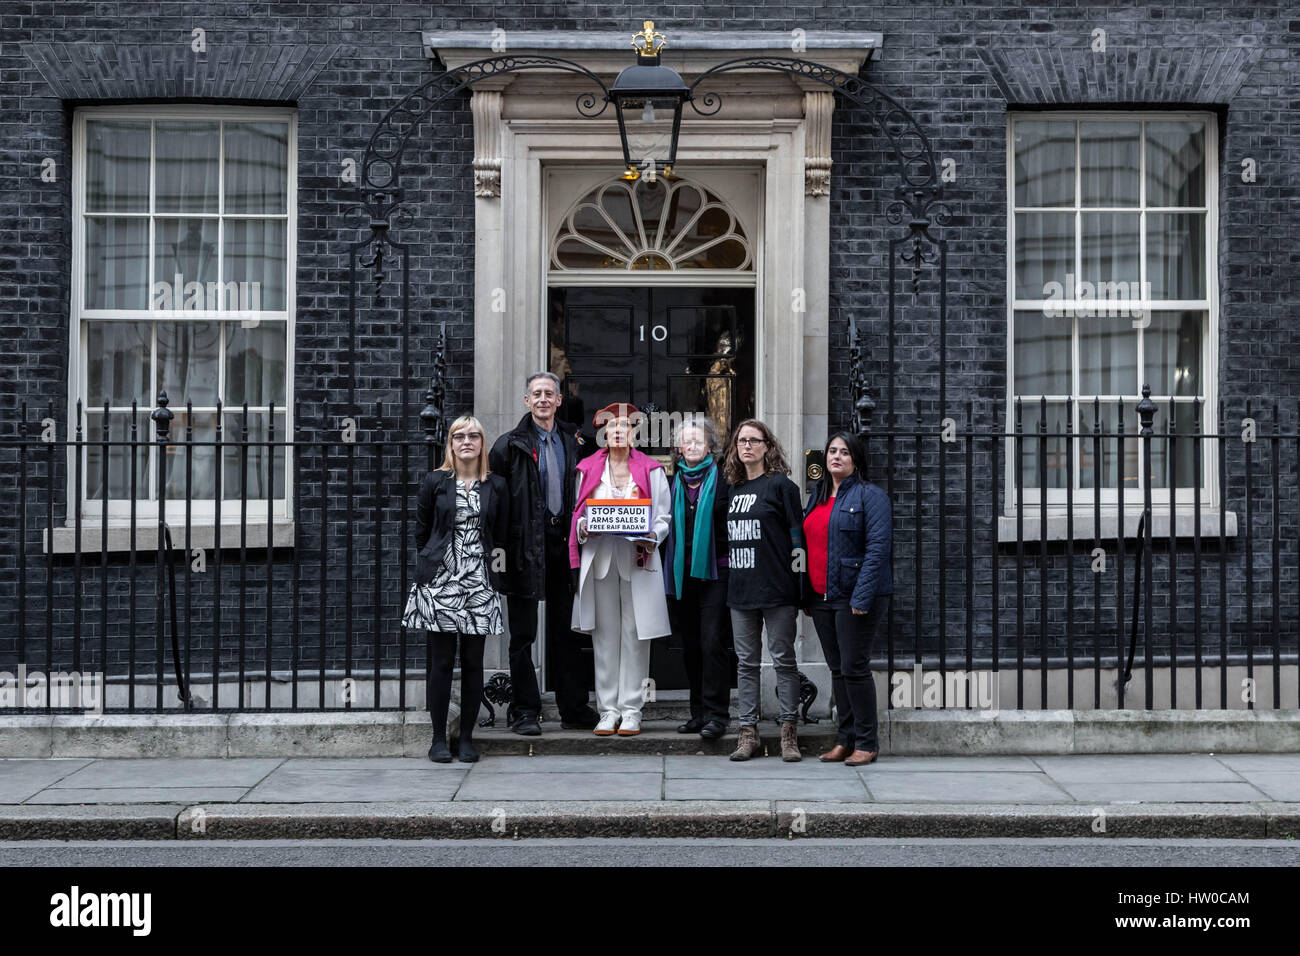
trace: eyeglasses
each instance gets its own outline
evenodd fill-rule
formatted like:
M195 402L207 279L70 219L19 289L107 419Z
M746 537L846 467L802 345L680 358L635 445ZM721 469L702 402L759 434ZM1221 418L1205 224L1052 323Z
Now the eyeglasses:
M765 439L759 438L738 438L736 442L738 446L746 446L746 447L765 444Z
M463 432L452 436L452 442L468 442L472 443L482 440L483 436L481 432Z

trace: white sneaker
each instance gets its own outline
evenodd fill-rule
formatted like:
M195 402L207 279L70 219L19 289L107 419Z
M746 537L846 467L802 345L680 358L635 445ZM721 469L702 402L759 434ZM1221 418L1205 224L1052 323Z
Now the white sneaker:
M620 715L614 711L603 715L594 729L594 734L600 736L606 736L613 735L620 722Z
M640 714L633 716L623 716L618 732L618 734L624 736L632 736L640 733Z

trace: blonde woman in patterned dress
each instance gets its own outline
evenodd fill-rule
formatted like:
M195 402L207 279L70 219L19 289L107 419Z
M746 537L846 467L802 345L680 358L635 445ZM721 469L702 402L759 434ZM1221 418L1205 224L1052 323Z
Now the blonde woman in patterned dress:
M480 759L471 739L483 688L483 656L486 636L502 633L499 562L494 560L494 551L507 535L507 493L503 477L488 472L487 442L481 423L471 415L457 418L449 428L443 464L424 478L419 490L416 532L417 559L414 579L402 620L403 626L427 630L430 668L427 697L434 732L428 758L442 764L453 760L446 736L452 678L458 634L460 643L461 683L461 715L458 758L465 763Z

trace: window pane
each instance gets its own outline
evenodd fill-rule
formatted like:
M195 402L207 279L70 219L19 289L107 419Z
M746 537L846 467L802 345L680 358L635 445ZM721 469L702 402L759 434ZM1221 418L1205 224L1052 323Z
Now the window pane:
M1148 278L1153 298L1184 299L1202 299L1206 297L1205 284L1205 213L1174 214L1170 213L1147 213Z
M217 307L217 241L218 225L215 219L170 219L158 218L155 225L154 282L151 304L154 308L199 310ZM201 287L186 288L188 283L199 282Z
M286 223L282 220L225 220L225 253L223 282L239 282L238 294L240 302L256 303L261 310L285 311Z
M227 358L226 403L232 406L246 401L252 406L263 406L273 402L282 407L286 404L285 364L285 329L283 323L262 323L250 328L232 322L227 324Z
M111 406L129 406L133 399L151 409L155 395L149 394L152 339L152 322L92 322L87 324L87 410L102 409L103 402L108 401Z
M1071 319L1067 317L1048 318L1039 312L1017 312L1015 316L1014 339L1014 387L1016 395L1067 395L1071 393Z
M281 122L260 123L225 123L225 198L224 211L228 213L285 213L287 204L288 126Z
M249 501L259 498L265 499L267 495L267 448L252 443L267 440L267 412L253 413L248 414L248 441L245 477ZM223 498L239 500L241 496L241 471L243 446L227 444L224 448ZM284 497L284 470L286 449L278 445L273 449L274 485L274 498ZM243 441L244 415L240 414L225 414L226 426L223 440L228 443L239 443ZM284 415L279 412L275 413L275 429L274 442L278 443L286 440Z
M1035 299L1047 297L1046 284L1055 281L1066 287L1066 274L1074 272L1074 213L1020 213L1015 216L1016 298Z
M148 120L91 120L86 122L86 210L90 212L147 212L149 208L149 172L150 124Z
M1094 284L1123 282L1130 284L1130 292L1136 291L1139 280L1139 215L1135 213L1086 213L1081 214L1082 248L1082 267L1080 280Z
M1046 488L1065 488L1067 481L1066 438L1067 420L1065 403L1048 403L1046 423L1047 438L1040 437L1038 431L1043 412L1038 401L1025 401L1021 407L1021 456L1021 488L1041 488L1040 462L1045 463ZM1033 504L1036 499L1028 494L1025 499L1026 504ZM1012 455L1016 454L1014 438L1011 443Z
M1080 407L1081 438L1079 443L1080 487L1092 489L1099 473L1103 489L1117 488L1120 462L1121 443L1118 437L1119 418L1122 408L1116 403L1101 402L1099 413L1093 403L1085 403ZM1123 410L1124 438L1122 445L1126 503L1136 501L1139 445L1136 435L1138 428L1138 420L1131 404ZM1100 441L1094 439L1094 428L1099 428ZM1095 452L1100 445L1100 460Z
M1154 312L1144 334L1144 372L1143 383L1151 386L1153 396L1202 396L1202 334L1205 313L1193 311L1180 312Z
M161 212L218 212L219 178L219 124L215 122L187 121L158 121L155 130L156 169L155 210Z
M156 475L149 468L149 447L152 436L149 409L136 415L138 445L135 450L135 487L137 500L150 498L151 482L156 485ZM108 489L110 499L128 500L131 496L131 447L125 444L109 445L107 457ZM86 444L83 475L88 500L104 498L104 448L98 444ZM107 421L109 442L129 442L131 414L127 413L110 413ZM101 442L104 436L104 415L100 412L86 415L84 437L88 443Z
M1140 124L1136 122L1080 122L1080 174L1081 206L1137 206L1139 202L1140 162L1139 154L1140 142L1139 138Z
M1073 206L1075 193L1075 134L1073 121L1015 121L1014 128L1015 202L1017 206L1041 207L1046 206Z
M1190 490L1196 483L1194 432L1195 406L1191 403L1178 402L1172 404L1176 439L1174 443L1173 453L1176 487ZM1170 452L1168 430L1171 403L1160 401L1153 425L1155 434L1151 443L1151 488L1169 488ZM1188 494L1179 496L1179 504L1191 509L1192 497ZM1202 454L1203 462L1205 453L1203 448ZM1202 431L1206 425L1202 421Z
M187 445L168 446L166 461L168 498L182 502L177 506L169 502L168 521L173 527L174 540L183 546L184 524L183 502L186 495L187 479ZM194 499L215 498L215 472L216 450L213 445L192 445L191 483L191 493ZM194 413L192 441L197 442L215 442L216 413ZM175 410L176 414L171 424L170 436L177 442L186 441L187 416L183 407Z
M143 310L147 308L147 263L148 221L142 218L111 218L87 217L85 221L86 245L86 263L84 307L88 309L124 309Z
M1093 316L1079 318L1080 396L1137 394L1137 333L1132 324L1133 320L1127 317Z
M219 348L219 322L181 322L158 322L158 389L167 389L171 408L174 412L184 406L187 399L200 406L215 405L218 396Z
M1205 206L1205 174L1204 123L1200 121L1148 122L1146 126L1147 206Z

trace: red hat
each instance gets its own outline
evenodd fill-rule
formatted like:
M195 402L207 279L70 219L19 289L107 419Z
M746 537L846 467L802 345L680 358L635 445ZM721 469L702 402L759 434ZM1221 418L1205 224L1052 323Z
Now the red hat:
M634 404L615 402L605 407L596 412L593 418L593 426L599 428L618 418L627 417L630 424L634 424L644 415Z

